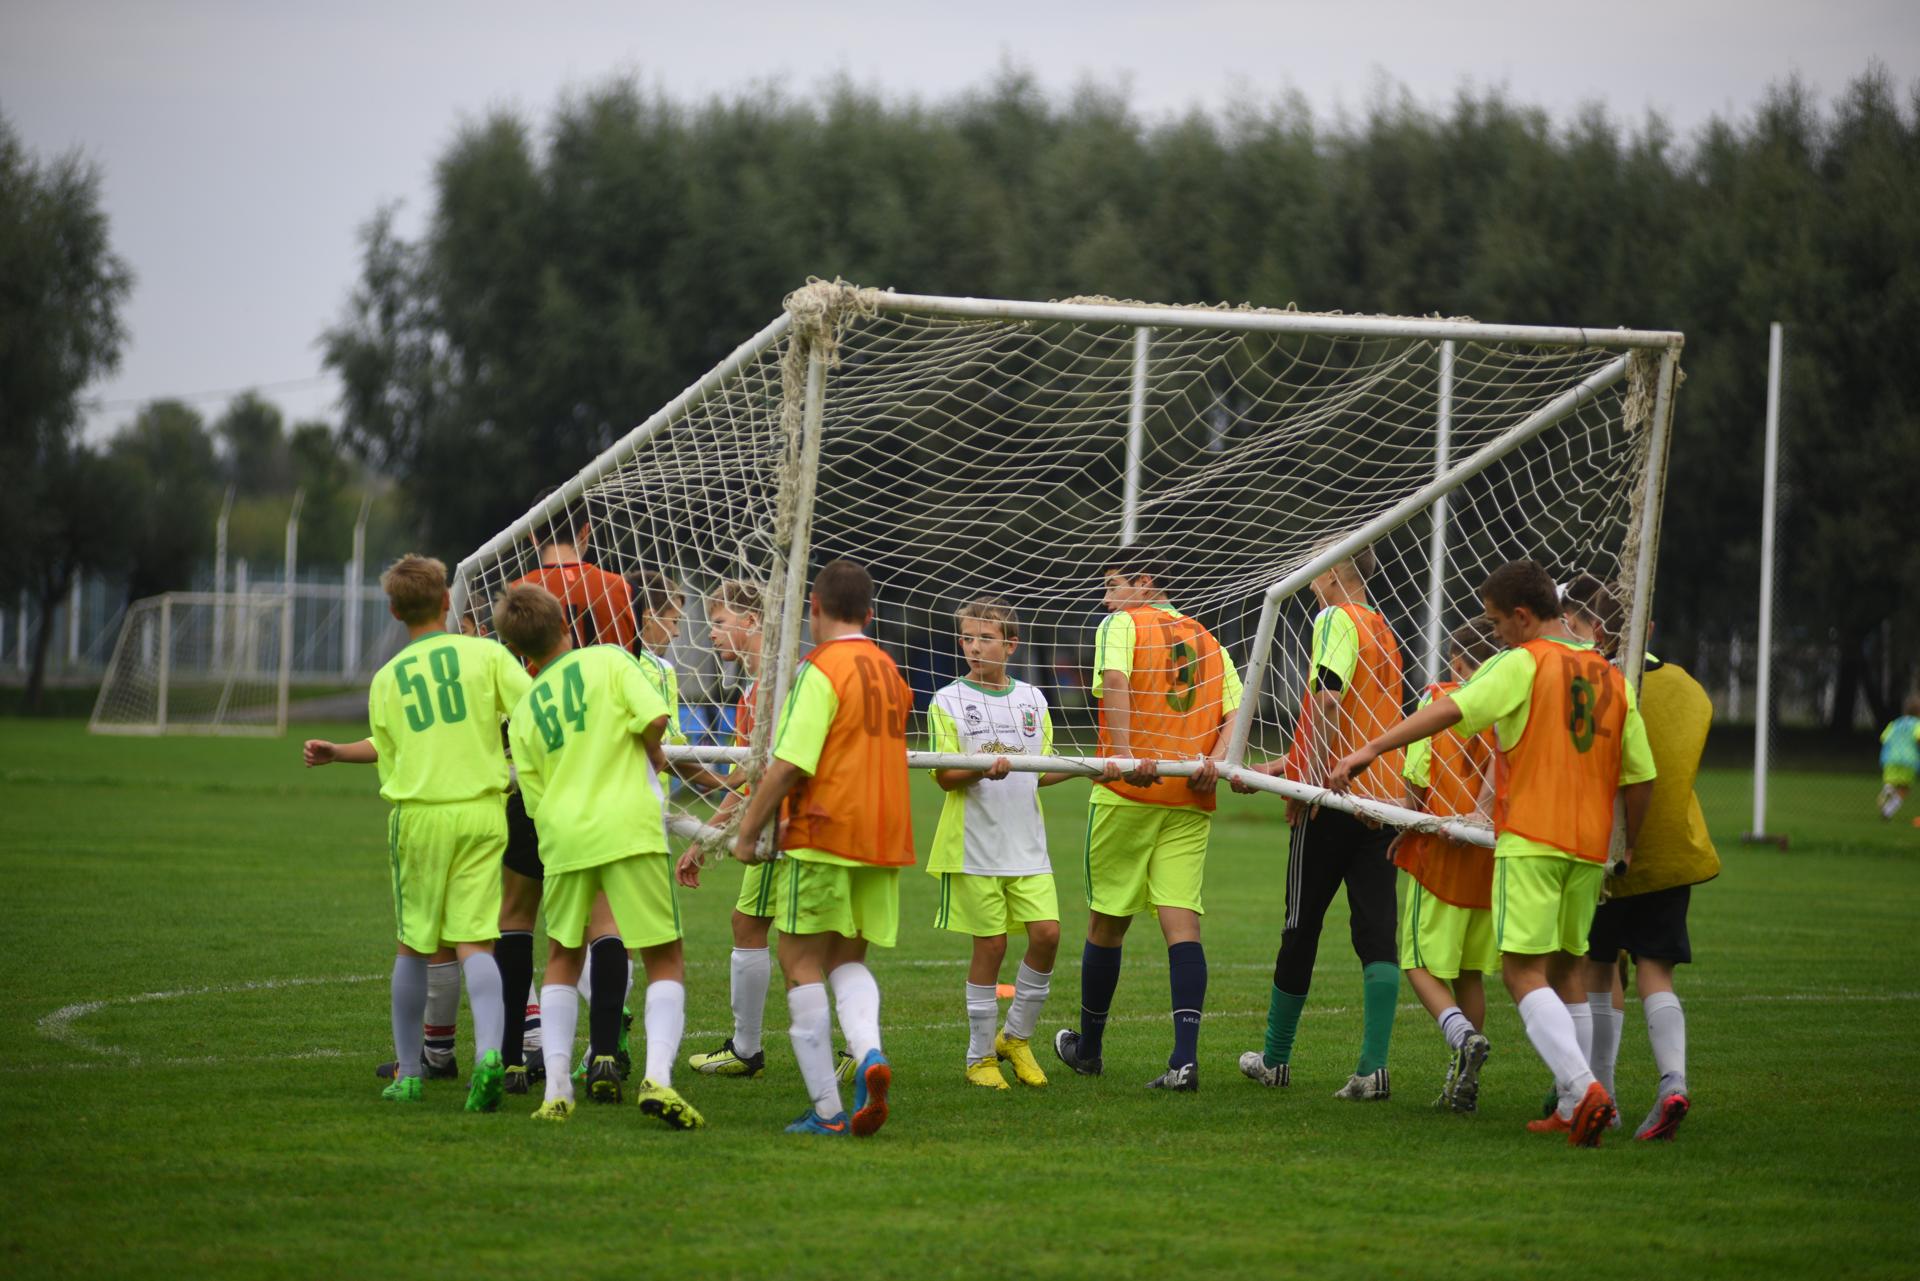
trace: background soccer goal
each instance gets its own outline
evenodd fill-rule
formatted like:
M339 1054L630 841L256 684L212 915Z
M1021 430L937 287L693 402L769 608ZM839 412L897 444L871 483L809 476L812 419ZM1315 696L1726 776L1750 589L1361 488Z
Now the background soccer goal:
M1211 629L1246 677L1247 699L1232 732L1229 767L1282 753L1302 698L1314 577L1367 544L1380 562L1368 589L1403 647L1407 708L1442 670L1445 632L1481 611L1475 589L1498 563L1531 555L1562 579L1583 570L1613 584L1629 611L1623 662L1636 680L1644 644L1680 334L1492 325L1463 320L1356 317L1225 307L1165 307L1092 300L1040 303L909 296L816 282L790 296L785 312L707 375L458 566L455 609L486 631L494 596L537 563L530 532L549 525L592 528L586 557L613 571L658 570L686 585L689 618L669 654L682 670L684 755L730 760L731 704L747 681L708 649L702 598L722 578L748 578L766 589L768 647L751 759L764 761L768 733L804 643L805 589L812 569L839 555L866 563L878 584L876 636L899 659L919 705L960 671L951 610L977 594L1004 596L1024 624L1013 673L1040 686L1053 706L1060 756L1092 770L1094 708L1087 692L1103 565L1118 545L1146 545L1168 566L1171 600ZM1433 824L1408 810L1345 796L1328 801L1401 825ZM1259 776L1263 791L1324 800L1316 788ZM706 801L684 794L675 803L683 831L707 813ZM1454 834L1486 844L1486 831L1454 825Z
M128 734L278 735L285 732L291 672L291 597L283 593L259 594L178 592L139 600L129 606L89 724L90 732Z

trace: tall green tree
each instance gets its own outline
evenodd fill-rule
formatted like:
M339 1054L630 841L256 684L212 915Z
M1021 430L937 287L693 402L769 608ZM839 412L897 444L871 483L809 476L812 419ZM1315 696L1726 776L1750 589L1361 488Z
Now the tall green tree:
M119 309L132 289L133 273L111 247L107 219L100 206L99 172L76 151L46 162L29 154L11 124L0 115L0 543L9 553L0 559L0 591L30 590L40 609L23 709L37 711L56 604L69 592L74 572L106 562L115 552L117 483L102 458L76 441L84 389L117 367L126 336Z

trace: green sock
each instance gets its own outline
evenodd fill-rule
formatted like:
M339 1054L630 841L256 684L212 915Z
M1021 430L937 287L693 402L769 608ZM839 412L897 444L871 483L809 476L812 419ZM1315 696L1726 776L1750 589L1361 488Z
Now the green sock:
M1376 962L1366 965L1363 970L1363 1038L1357 1073L1366 1075L1386 1066L1401 977L1397 965Z
M1306 997L1287 993L1275 986L1271 991L1263 1059L1266 1067L1272 1068L1288 1062Z

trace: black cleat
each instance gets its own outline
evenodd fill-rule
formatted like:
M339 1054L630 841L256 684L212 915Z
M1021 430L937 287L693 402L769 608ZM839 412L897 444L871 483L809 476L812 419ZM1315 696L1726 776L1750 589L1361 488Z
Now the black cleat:
M1197 1064L1189 1063L1176 1067L1171 1067L1164 1073L1146 1083L1146 1087L1150 1089L1178 1092L1198 1092Z
M588 1099L594 1103L607 1104L619 1103L622 1099L622 1076L612 1055L595 1057L586 1077Z
M436 1065L423 1054L421 1075L427 1080L446 1079L458 1079L460 1075L457 1060L449 1056L444 1065ZM389 1060L377 1065L375 1070L376 1078L383 1080L391 1080L395 1077L397 1069L397 1061Z
M1060 1029L1052 1040L1058 1058L1075 1073L1084 1076L1097 1076L1103 1073L1103 1061L1099 1056L1087 1060L1079 1055L1080 1034L1070 1029Z
M505 1068L503 1088L505 1094L516 1095L526 1095L529 1091L529 1074L526 1065L516 1065Z

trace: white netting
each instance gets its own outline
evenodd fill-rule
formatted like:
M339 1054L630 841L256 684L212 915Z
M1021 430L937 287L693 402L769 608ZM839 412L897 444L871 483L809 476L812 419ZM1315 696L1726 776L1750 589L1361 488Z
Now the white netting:
M475 610L536 565L535 529L592 527L580 556L614 571L659 570L686 586L686 620L664 652L678 667L689 745L727 746L744 673L714 654L704 597L721 578L750 578L767 592L765 726L780 671L777 616L789 593L783 550L797 537L813 569L840 555L863 562L877 580L876 636L898 659L922 709L933 692L962 672L951 611L981 593L1006 598L1023 620L1012 673L1040 687L1052 705L1062 755L1092 755L1096 709L1088 693L1094 631L1103 614L1101 571L1123 541L1152 548L1167 566L1171 603L1204 623L1261 692L1248 704L1247 761L1283 753L1300 703L1315 601L1306 574L1343 541L1379 523L1368 593L1400 641L1407 709L1443 664L1434 642L1480 609L1476 587L1501 562L1530 555L1559 577L1590 571L1631 601L1637 514L1648 489L1657 350L1608 337L1435 322L1400 326L1446 333L1398 336L1365 319L1310 322L1349 333L1239 328L1272 313L1172 308L1145 310L1146 332L1100 303L1061 305L1021 320L940 314L941 303L816 284L790 299L790 325L771 327L698 388L461 566L459 590ZM1277 601L1270 645L1253 652L1268 591L1292 579L1297 588ZM808 463L808 365L821 376L816 463ZM693 815L706 804L686 791L676 802ZM1444 525L1435 597L1436 520ZM1445 509L1420 495L1445 487Z
M172 593L137 601L129 607L89 725L92 732L138 734L185 733L228 735L272 735L284 732L288 666L283 660L287 597L273 594Z

